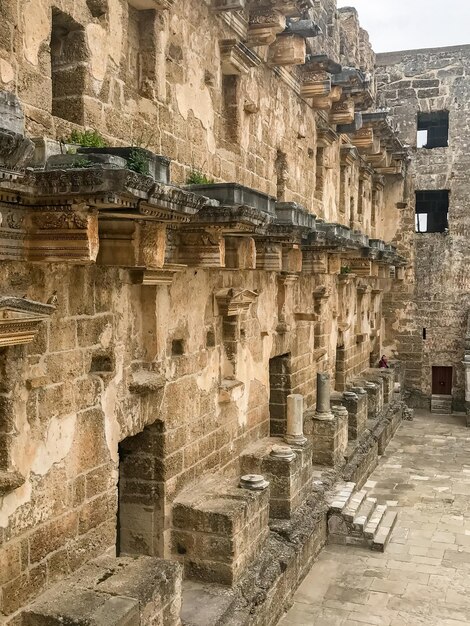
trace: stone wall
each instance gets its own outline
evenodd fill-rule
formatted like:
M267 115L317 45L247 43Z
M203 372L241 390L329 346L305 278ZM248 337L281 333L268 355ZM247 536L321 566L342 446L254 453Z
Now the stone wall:
M214 473L237 491L241 452L270 435L283 434L283 400L286 392L303 395L306 411L315 405L317 372L329 372L340 391L378 360L383 342L382 300L394 283L389 272L405 263L391 244L405 181L401 157L388 118L372 113L359 136L354 113L374 107L373 90L363 74L371 69L373 55L354 14L344 33L333 0L311 7L324 33L319 39L279 34L286 17L300 16L297 2L277 3L267 45L253 45L250 32L265 14L248 2L244 11L213 11L211 2L95 0L8 0L0 5L0 86L9 92L0 92L0 276L7 302L0 299L2 314L14 321L0 330L0 614L6 623L18 625L20 611L46 589L104 553L172 558L173 504L184 490L197 496L201 477ZM62 154L76 148L55 141L84 128L97 130L111 146L127 146L127 152ZM303 562L292 553L289 593L325 540L325 524L320 515L318 529L311 521ZM319 81L304 58L291 60L289 42L307 46L312 54L328 53ZM136 148L147 148L169 159L151 157L152 171L131 172L129 154ZM243 200L216 204L222 190L214 182L232 184ZM301 96L304 84L327 89L327 96ZM281 358L289 378L278 380L274 359ZM197 174L205 187L185 187L189 173ZM344 77L339 62L357 65ZM347 424L344 420L340 450L346 446Z
M468 119L470 52L469 45L449 48L405 51L378 55L378 78L386 104L392 109L402 140L412 146L411 175L412 186L407 193L407 205L400 209L401 221L397 242L407 247L410 241L414 242L415 269L414 276L408 275L401 289L388 295L387 308L390 312L395 340L394 347L406 365L406 384L416 406L428 406L432 390L432 366L453 366L453 392L454 408L462 411L464 398L464 370L462 365L467 314L470 306L469 249L470 218L468 212L468 197L470 190L467 178L469 164L468 145L470 134ZM415 233L415 190L442 190L450 190L448 231L443 233ZM449 111L449 147L417 148L417 112L429 113L437 111Z

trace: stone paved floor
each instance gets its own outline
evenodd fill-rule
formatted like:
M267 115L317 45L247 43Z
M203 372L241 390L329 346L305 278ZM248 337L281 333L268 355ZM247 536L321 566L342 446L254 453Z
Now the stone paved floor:
M366 549L331 545L326 547L297 592L291 609L280 622L278 626L362 626L367 625L408 626L470 626L470 431L465 428L465 416L434 416L423 412L415 416L415 422L404 422L368 483L371 494L381 502L390 502L392 506L398 504L399 517L391 541L384 554L370 552Z

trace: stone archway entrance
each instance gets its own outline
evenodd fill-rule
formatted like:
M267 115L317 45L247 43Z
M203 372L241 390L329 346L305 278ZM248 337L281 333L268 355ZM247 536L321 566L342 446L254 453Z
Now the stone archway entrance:
M162 447L163 427L162 422L156 422L137 435L124 439L119 445L119 471L117 527L117 542L116 551L118 556L137 555L163 556L164 486L162 475L162 465L159 451Z

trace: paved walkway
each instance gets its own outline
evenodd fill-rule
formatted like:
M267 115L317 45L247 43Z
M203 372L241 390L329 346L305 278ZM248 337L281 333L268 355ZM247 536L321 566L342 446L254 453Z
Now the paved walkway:
M367 625L406 626L470 626L470 431L465 428L465 416L432 416L424 412L415 416L415 421L403 423L369 482L371 496L398 506L399 516L391 541L384 554L370 552L366 549L331 545L326 547L295 595L293 607L280 622L278 626L362 626Z

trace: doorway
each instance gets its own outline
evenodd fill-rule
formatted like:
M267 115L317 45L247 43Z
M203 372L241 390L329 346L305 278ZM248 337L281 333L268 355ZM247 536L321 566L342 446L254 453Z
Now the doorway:
M452 367L438 366L432 366L432 395L452 395L452 389L453 369Z
M287 396L292 393L291 387L290 364L290 354L284 354L270 359L269 364L270 394L270 401L269 405L270 413L270 436L280 436L286 433L287 421Z
M156 422L136 435L123 440L119 445L119 469L116 555L121 556L141 555L156 556L163 556L164 504L164 485L162 475L162 460L158 452L162 449L162 422Z

